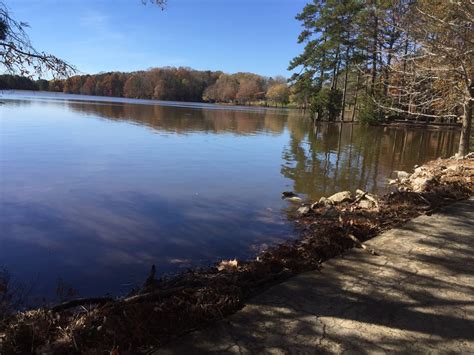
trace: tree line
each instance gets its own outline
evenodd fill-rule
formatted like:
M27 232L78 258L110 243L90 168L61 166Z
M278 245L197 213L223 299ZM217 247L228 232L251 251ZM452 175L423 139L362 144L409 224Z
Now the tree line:
M283 106L290 102L290 89L285 78L281 77L266 77L251 73L244 73L228 74L218 71L201 71L180 67L164 67L129 73L119 72L102 73L94 75L75 75L63 80L55 79L50 81L40 80L34 81L24 77L9 75L0 75L0 89L18 89L52 91L76 94L162 100L176 101L224 103L247 105L253 104Z
M381 121L396 118L443 122L462 122L463 126L460 149L460 154L467 154L472 116L472 105L474 97L474 7L471 0L344 0L312 0L297 17L304 27L297 42L305 44L304 51L290 62L289 69L296 71L291 80L296 98L309 107L314 118L318 120L342 121L358 119L367 122Z
M289 102L295 106L309 109L316 120L377 122L397 118L443 122L462 122L459 155L467 154L471 135L472 107L474 99L474 9L470 0L312 0L297 17L304 27L297 41L305 44L304 52L290 62L289 69L295 72L288 84L279 78L267 78L248 73L227 74L220 72L201 72L186 68L160 68L131 73L114 72L95 75L73 76L66 80L43 81L34 83L38 88L65 92L112 96L184 101L201 101L246 104L253 103L283 105ZM0 1L0 61L9 73L17 73L21 76L39 75L48 72L57 77L67 77L76 71L74 67L52 55L37 51L30 43L23 23L12 19L4 3ZM0 83L1 88L26 88L30 83L18 78L4 78ZM162 7L166 4L163 0L149 0Z

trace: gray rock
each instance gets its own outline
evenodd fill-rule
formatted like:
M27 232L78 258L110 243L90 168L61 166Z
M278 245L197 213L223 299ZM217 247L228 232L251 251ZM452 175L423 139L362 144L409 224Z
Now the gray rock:
M309 206L303 206L297 209L297 214L301 216L303 216L309 213L311 209Z
M324 204L328 201L326 197L321 197L318 202L318 203L323 204Z
M322 207L328 207L333 205L333 202L328 199L325 197L321 197L318 202L316 202L311 205L311 209L316 209Z
M333 203L334 202L325 197L321 197L319 201L319 204L323 206L331 206Z
M339 192L327 198L329 200L334 203L340 203L350 201L352 200L352 195L350 191L341 191L343 192Z

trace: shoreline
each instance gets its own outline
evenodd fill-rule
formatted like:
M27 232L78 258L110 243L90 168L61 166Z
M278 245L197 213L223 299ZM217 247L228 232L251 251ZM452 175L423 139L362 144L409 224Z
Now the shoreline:
M366 247L364 242L387 230L400 225L419 215L433 213L439 208L461 199L467 198L474 193L474 157L471 153L470 158L435 160L416 168L414 173L398 172L398 179L392 181L398 190L380 197L358 190L354 197L349 191L341 192L313 203L294 200L297 205L292 219L299 235L298 239L285 242L263 252L254 259L245 261L225 260L214 267L190 270L175 277L155 279L153 267L142 288L121 299L103 298L75 300L50 308L42 308L11 314L0 326L0 352L4 353L29 351L63 353L86 352L99 349L109 352L117 346L122 350L162 345L189 331L201 328L241 309L249 298L294 275L319 268L321 263L354 247L359 247L370 253L378 252Z
M21 90L7 89L5 90L0 90L0 99L11 100L15 100L30 99L34 98L38 99L77 102L89 101L98 104L104 103L113 104L154 105L169 107L178 107L194 109L222 110L252 112L258 113L267 112L273 112L278 113L287 112L300 112L302 117L312 120L314 124L318 123L331 124L364 124L356 120L339 120L331 121L327 120L315 121L309 115L309 110L296 107L281 107L258 105L246 105L227 103L195 102L158 100L150 99L138 99L122 97L73 94L49 91ZM458 130L462 128L462 123L425 122L413 120L400 119L389 121L383 121L376 123L367 123L367 125L394 128L402 127L432 129L453 129ZM12 98L8 95L17 96Z
M0 90L0 99L12 100L25 98L29 99L33 98L49 100L61 100L79 102L88 101L98 103L130 104L141 105L155 105L173 107L178 107L199 109L230 110L238 111L261 112L271 111L280 112L285 111L289 112L298 111L302 111L302 109L290 107L282 107L251 105L246 105L219 103L213 103L201 101L192 102L188 101L157 100L153 99L141 99L110 96L87 95L77 94L72 94L60 92L48 91L20 90L9 89L7 90ZM9 98L8 95L15 96L19 98Z

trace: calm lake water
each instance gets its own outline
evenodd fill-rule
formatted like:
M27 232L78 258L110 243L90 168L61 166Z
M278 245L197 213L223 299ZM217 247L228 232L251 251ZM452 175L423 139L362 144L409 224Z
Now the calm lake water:
M17 281L34 286L33 294L53 297L58 285L71 285L82 296L125 293L145 279L151 264L156 264L159 273L172 273L196 265L208 265L221 259L249 257L261 248L294 236L291 223L285 218L290 204L280 199L281 191L291 190L314 199L342 190L361 188L380 193L386 189L386 179L393 170L409 170L416 164L441 156L452 156L456 150L459 132L450 130L427 130L408 128L365 127L357 125L321 124L315 127L297 111L230 108L209 105L168 103L164 105L140 100L104 99L74 95L3 92L0 96L0 226L0 267L6 267Z

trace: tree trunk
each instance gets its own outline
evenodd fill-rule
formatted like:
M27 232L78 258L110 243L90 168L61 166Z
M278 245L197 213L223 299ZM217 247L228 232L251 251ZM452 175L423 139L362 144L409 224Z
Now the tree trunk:
M462 120L462 126L459 147L457 156L466 156L469 152L469 146L471 133L472 119L472 103L474 100L474 86L470 88L470 97L467 98L463 106L464 112Z
M343 92L342 101L342 106L340 118L340 121L344 121L345 107L346 101L347 87L348 79L349 65L348 61L349 55L349 48L347 48L346 53L346 64L344 80Z
M340 61L339 55L340 53L340 47L338 47L336 54L335 61L333 69L333 72L331 84L331 90L333 90L337 89L337 81L339 73Z
M344 79L343 94L342 98L341 107L340 121L344 121L345 111L346 102L347 88L348 74L349 68L346 68L345 76Z
M389 80L390 69L392 58L392 52L395 41L396 40L395 35L395 30L392 30L390 37L387 58L387 62L384 74L384 85L383 89L384 97L387 97L388 92Z
M373 43L371 51L372 51L371 55L372 67L371 90L372 95L375 91L375 86L377 75L377 62L378 40L378 17L375 10L374 11L374 20L373 39Z
M352 114L351 118L351 122L354 122L356 114L357 103L359 87L360 86L360 82L361 74L359 69L358 73L356 87L355 95L354 100L354 105Z
M324 49L322 55L321 59L320 74L319 80L317 84L318 89L319 91L322 87L323 86L325 73L326 67L325 68L326 62L326 52ZM323 41L323 47L326 42L326 37L324 34Z

